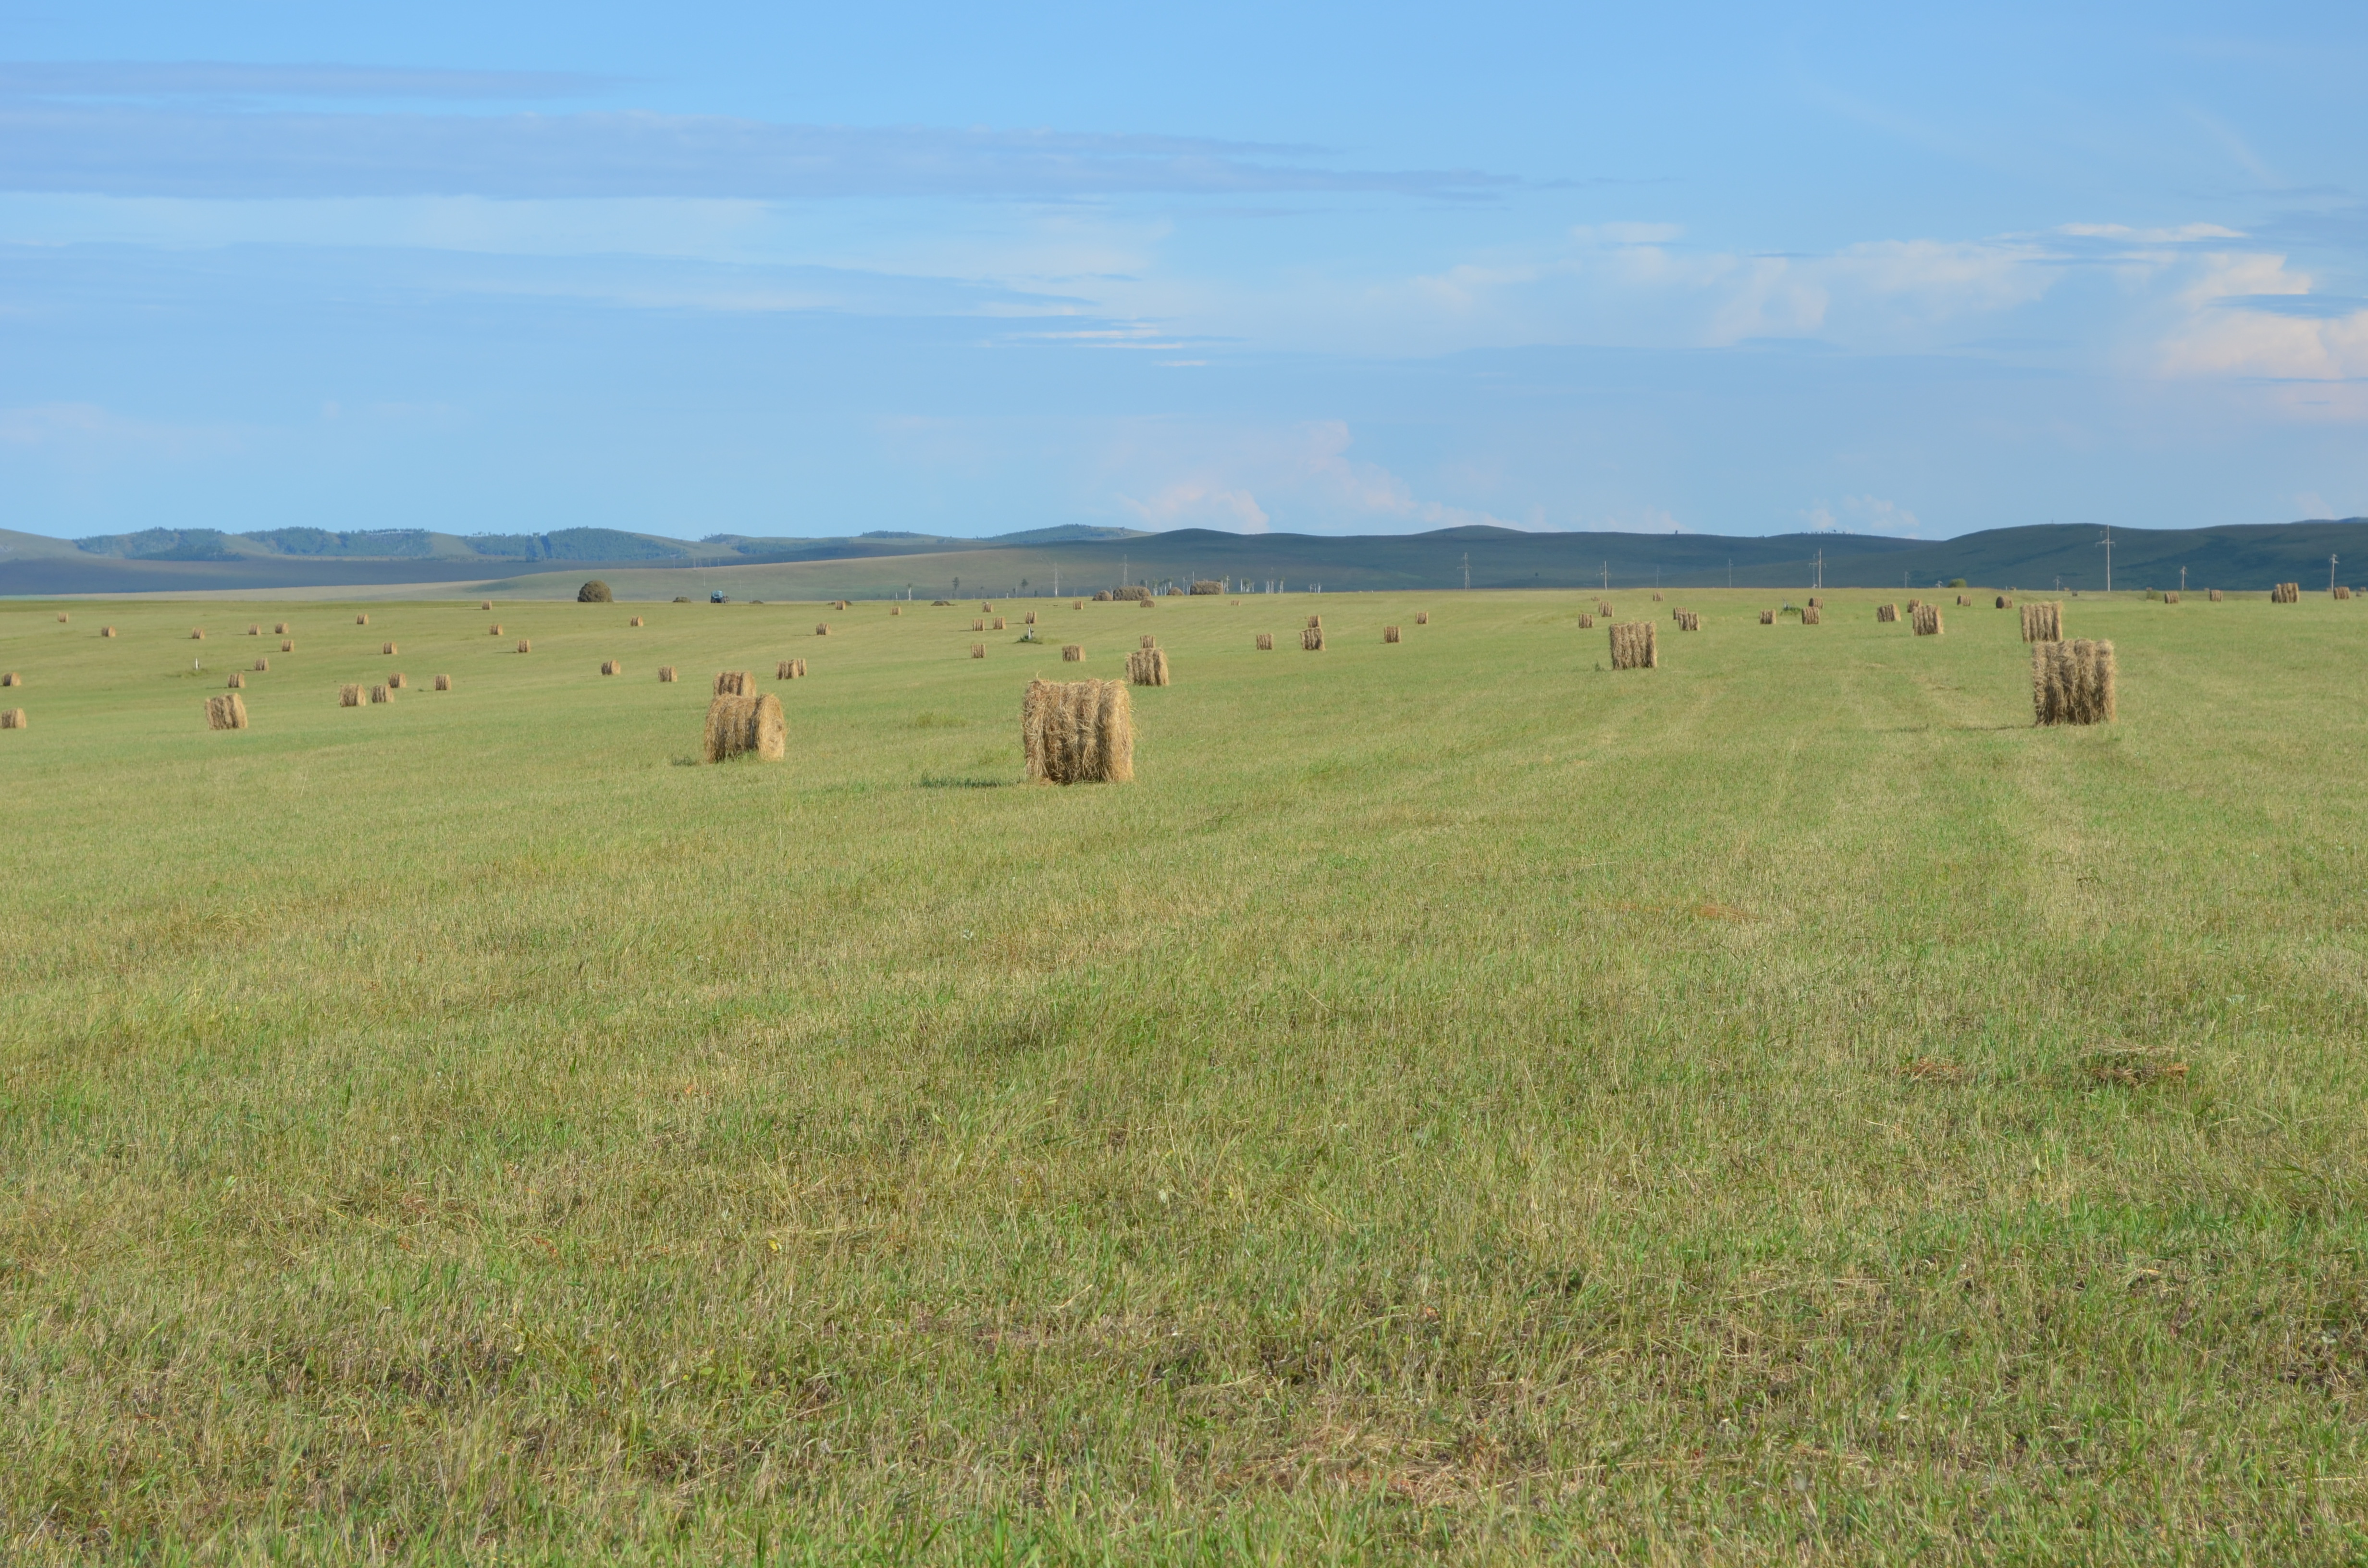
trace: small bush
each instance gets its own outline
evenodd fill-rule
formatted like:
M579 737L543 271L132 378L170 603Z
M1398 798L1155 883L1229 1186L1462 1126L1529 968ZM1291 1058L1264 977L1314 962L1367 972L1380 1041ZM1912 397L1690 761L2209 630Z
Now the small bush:
M587 603L613 603L613 596L609 585L597 579L583 584L578 592L577 602Z

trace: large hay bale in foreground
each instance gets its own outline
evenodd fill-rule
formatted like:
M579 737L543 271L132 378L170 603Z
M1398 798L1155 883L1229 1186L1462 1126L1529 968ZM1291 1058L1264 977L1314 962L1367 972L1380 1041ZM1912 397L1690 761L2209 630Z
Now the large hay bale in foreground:
M1899 608L1894 604L1886 603L1878 606L1875 619L1880 623L1896 623L1899 619Z
M722 694L713 698L707 716L703 740L704 761L712 764L750 755L765 761L780 761L786 755L786 720L778 698L760 692L755 695Z
M2032 602L2019 606L2022 640L2032 642L2062 641L2061 602Z
M339 706L349 708L358 708L363 705L365 696L363 687L358 684L342 684L339 689Z
M1773 609L1762 609L1759 614L1759 624L1766 625L1773 625L1777 619L1777 611Z
M752 671L726 671L718 673L714 679L713 695L752 697L757 693Z
M1918 604L1912 613L1911 623L1914 636L1933 636L1941 634L1943 630L1940 606L1929 604Z
M1401 640L1400 627L1394 625L1385 625L1383 631L1383 640L1385 644L1400 643Z
M2286 583L2274 585L2270 599L2272 603L2287 604L2298 604L2300 597L2299 584Z
M672 684L677 681L677 667L669 665L659 666L657 673L657 680L663 684Z
M438 674L433 677L433 690L439 692L449 692L454 689L453 677L448 674Z
M1123 682L1092 679L1069 682L1031 681L1023 699L1022 734L1026 778L1030 780L1064 785L1085 782L1129 782L1133 778L1131 698Z
M1304 630L1302 635L1303 651L1323 651L1325 646L1324 632L1320 628L1309 628Z
M2034 725L2071 724L2078 725L2113 722L2116 713L2114 644L2108 641L2081 640L2035 642L2032 647Z
M1272 633L1258 633L1255 639L1255 647L1257 651L1272 651L1274 646Z
M372 704L391 704L393 699L392 690L387 685L378 684L370 687L369 700Z
M1805 626L1821 624L1821 608L1813 602L1804 607L1800 617L1801 624Z
M0 729L24 729L29 727L27 710L19 707L0 710Z
M1167 653L1154 648L1138 651L1128 656L1126 670L1128 683L1134 685L1167 687L1169 683L1169 669Z
M1657 667L1656 624L1649 620L1612 624L1610 629L1610 644L1612 667L1616 670Z
M233 693L208 699L206 702L207 720L210 730L242 730L248 727L248 716L241 697Z
M1577 624L1580 630L1593 629L1596 623L1596 618L1592 615L1582 611L1577 618Z
M1084 662L1085 651L1081 644L1064 644L1062 650L1062 658L1064 662Z

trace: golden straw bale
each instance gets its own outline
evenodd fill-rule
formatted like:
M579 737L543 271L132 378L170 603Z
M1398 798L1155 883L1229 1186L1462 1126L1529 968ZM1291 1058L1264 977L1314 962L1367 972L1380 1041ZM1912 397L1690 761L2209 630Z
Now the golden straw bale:
M831 629L828 623L825 622L816 624L814 634L818 636L827 636L831 634Z
M1429 621L1429 616L1428 610L1418 610L1415 618L1415 625L1427 625Z
M1600 601L1596 608L1596 615L1602 618L1608 619L1614 614L1612 607L1607 602Z
M27 710L19 707L0 710L0 729L24 729L29 727Z
M251 623L247 630L246 634L250 636L259 636L261 632L260 623Z
M1313 627L1303 630L1302 643L1303 651L1323 651L1325 645L1324 633L1321 628Z
M891 611L892 617L900 617L902 613L902 608L901 605L892 605Z
M1820 609L1824 608L1822 597L1811 597L1806 601L1806 608Z
M843 599L831 601L830 607L835 610L844 611L850 608L849 601Z
M2032 642L2062 641L2061 602L2028 602L2019 606L2022 640Z
M1028 780L1064 785L1086 782L1126 783L1133 778L1133 742L1131 699L1124 682L1090 679L1070 682L1031 681L1024 697L1021 719L1026 777Z
M1922 600L1911 597L1907 600L1904 607L1907 613L1911 616L1918 608L1921 608Z
M454 689L453 677L448 674L438 674L433 677L433 690L440 692L449 692Z
M1775 623L1777 619L1777 612L1772 609L1763 609L1759 612L1759 622L1763 625L1771 625Z
M1801 613L1801 625L1821 625L1821 609L1815 602L1804 607Z
M1155 648L1142 650L1128 655L1126 673L1129 684L1159 687L1169 685L1169 669L1167 653Z
M369 615L365 612L357 614L356 625L368 625L370 621Z
M2014 602L2009 596L1997 596L1995 602L1995 608L2000 609L2013 607Z
M1026 613L1023 618L1023 625L1033 626L1037 624L1037 613L1031 610Z
M726 671L718 673L714 679L713 695L748 697L757 695L757 688L752 672L743 671Z
M1085 658L1085 651L1081 644L1064 644L1062 650L1062 658L1064 662L1082 662Z
M17 672L0 673L0 687L18 687L26 684L21 674Z
M1941 608L1937 604L1918 604L1912 613L1912 632L1918 636L1932 636L1941 634L1943 630Z
M985 619L973 619L970 630L974 633L984 631L985 628Z
M393 656L398 653L397 645L393 642L389 642L382 644L382 656Z
M1272 651L1274 643L1272 634L1267 633L1258 633L1255 639L1255 647L1257 651Z
M975 643L971 646L970 656L973 659L984 659L986 655L986 646L983 643Z
M209 730L242 730L248 727L248 716L242 698L233 693L208 699L206 702L206 715Z
M1970 597L1965 595L1957 595L1955 601L1957 608L1970 608L1974 602Z
M658 668L657 676L660 683L666 684L676 683L677 679L677 667L672 665L663 665Z
M1699 631L1701 626L1701 618L1698 612L1681 609L1675 612L1679 631L1689 632Z
M286 636L290 631L290 624L284 621L274 624L274 635Z
M797 679L805 677L807 674L807 661L803 658L793 658L786 662L786 674L777 678Z
M604 676L620 676L623 675L623 665L620 660L604 660L600 666L600 675Z
M1102 590L1093 596L1096 602L1110 602L1113 597L1109 590Z
M357 684L345 684L340 687L339 703L341 707L359 708L364 704L364 687Z
M1156 608L1155 602L1147 594L1136 601L1141 608L1147 610Z
M749 695L725 694L714 697L708 711L703 739L703 756L708 763L720 763L736 756L752 756L764 761L780 761L786 756L786 721L779 699L768 693Z
M257 672L267 672L270 669L268 657L258 657L254 663L253 669Z
M1657 591L1654 591L1651 597L1653 602L1663 602L1663 595Z
M2115 721L2116 706L2114 647L2112 642L2080 639L2035 642L2032 646L2034 725L2109 723Z
M1085 601L1082 599L1075 599L1072 606L1073 610L1082 610Z
M2175 589L2163 592L2162 600L2166 605L2176 605L2181 602L2180 593Z
M997 616L993 619L991 630L996 631L1002 631L1007 630L1006 617Z
M516 648L517 653L523 654L530 653L531 650L530 639L519 639L517 643Z
M1401 629L1395 625L1385 625L1383 633L1383 640L1385 644L1401 642Z
M1141 635L1139 642L1140 648L1147 650L1156 647L1156 635L1145 633Z
M1876 620L1881 623L1894 623L1899 620L1899 610L1896 605L1887 603L1877 606Z
M242 689L245 684L244 673L234 671L230 674L226 682L226 687L233 689Z
M193 629L191 635L191 640L204 640L206 636L204 629Z
M283 653L290 653L293 652L294 645L292 640L282 640L279 646L279 651Z
M490 611L493 608L493 603L490 599L481 600L480 608L482 611Z
M1656 628L1655 622L1647 621L1615 623L1610 627L1610 643L1612 667L1616 670L1657 667Z
M1577 618L1577 624L1580 630L1593 629L1596 624L1596 617L1582 611Z
M380 684L370 686L369 701L373 704L389 704L393 700L392 689L387 685Z
M1322 620L1320 615L1311 615L1306 618L1305 626L1311 629L1322 629Z
M2271 603L2295 604L2299 602L2300 593L2299 585L2294 583L2277 584L2273 588L2271 597Z
M643 628L645 620L640 616L634 616L629 619L629 628Z
M2352 589L2348 585L2338 585L2331 589L2331 597L2334 600L2342 601L2351 599L2353 596Z
M993 610L993 606L991 601L985 601L981 604L981 609L983 613L987 613L991 614Z
M102 638L111 639L117 636L116 629L110 625L102 628L101 634Z
M61 624L68 624L69 617L69 612L61 611L56 614L57 622Z
M2223 602L2224 597L2223 591L2216 589L2212 589L2207 592L2207 602L2214 603Z
M493 623L488 630L488 635L498 637L503 634L503 627L501 623Z

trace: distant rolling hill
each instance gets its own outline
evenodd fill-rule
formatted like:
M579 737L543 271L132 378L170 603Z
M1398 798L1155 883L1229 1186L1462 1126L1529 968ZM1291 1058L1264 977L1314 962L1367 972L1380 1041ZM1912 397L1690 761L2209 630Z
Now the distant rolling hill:
M2094 526L2051 525L1987 530L1940 542L1833 534L1729 537L1696 534L1532 533L1485 527L1381 536L1239 535L1198 529L1149 534L1069 526L977 540L891 532L804 540L721 535L695 543L598 528L467 540L443 534L330 535L309 529L235 536L159 531L77 543L0 530L0 596L338 590L433 596L479 591L556 596L598 574L625 597L660 597L723 591L734 597L939 597L1088 592L1125 581L1160 584L1202 578L1304 589L1454 588L1473 588L1758 586L1928 587L1959 578L1984 588L2093 591L2105 586L2105 554ZM2187 587L2256 590L2283 580L2326 586L2331 554L2368 582L2368 517L2181 530L2114 529L2114 587ZM372 540L400 540L401 552L372 556L353 551Z

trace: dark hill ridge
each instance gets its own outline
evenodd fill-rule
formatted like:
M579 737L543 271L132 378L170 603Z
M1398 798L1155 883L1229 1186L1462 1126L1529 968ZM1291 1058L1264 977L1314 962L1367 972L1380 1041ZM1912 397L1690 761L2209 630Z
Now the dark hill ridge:
M1471 587L1614 588L1734 585L1774 588L1930 586L1961 577L1980 587L2094 591L2105 586L2105 555L2095 526L2047 525L1987 530L1940 542L1826 533L1735 538L1704 534L1531 533L1484 526L1380 536L1238 535L1195 528L1156 534L1067 525L979 540L885 531L858 537L809 540L714 536L696 543L603 528L465 539L425 530L367 534L290 528L245 535L161 529L76 543L0 530L0 595L214 591L449 582L460 586L550 567L666 569L894 559L895 577L949 592L960 574L976 590L1042 592L1055 577L1072 593L1128 581L1157 585L1203 578L1334 589L1442 588ZM2331 554L2368 582L2368 517L2180 530L2115 529L2112 568L2116 589L2186 587L2259 590L2283 580L2325 588Z

